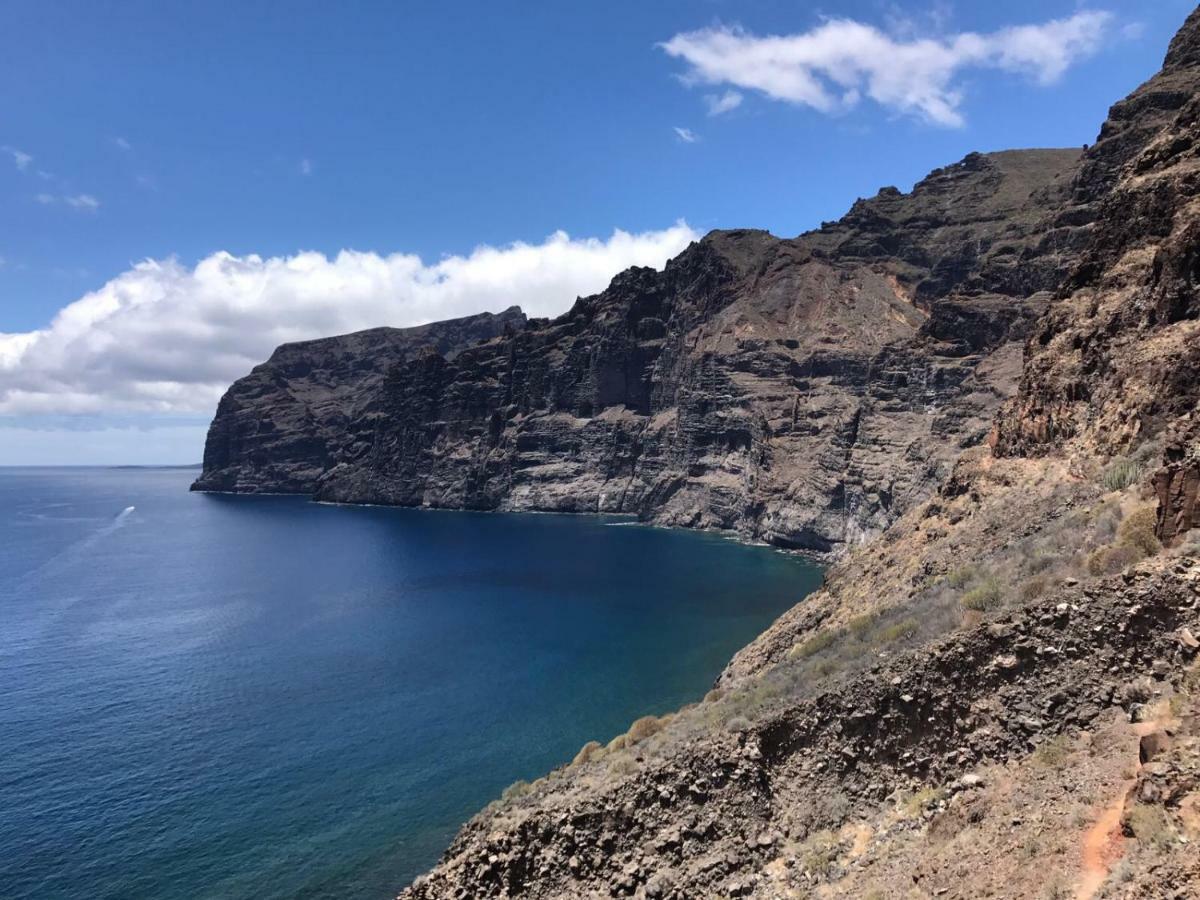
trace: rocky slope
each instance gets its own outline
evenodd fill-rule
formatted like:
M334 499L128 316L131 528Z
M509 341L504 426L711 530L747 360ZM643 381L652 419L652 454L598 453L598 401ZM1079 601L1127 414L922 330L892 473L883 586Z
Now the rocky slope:
M462 508L626 512L663 524L732 529L788 547L831 550L876 534L936 488L961 450L984 439L996 408L1016 389L1020 342L1083 247L1089 230L1083 217L1067 215L1079 150L1033 150L974 155L930 175L906 195L890 187L856 204L842 220L790 241L753 231L712 232L662 270L631 269L553 321L536 320L500 339L381 358L373 345L337 343L338 368L329 367L322 342L289 348L290 368L272 363L232 388L215 417L198 489L303 491L328 500Z
M438 866L404 892L404 898L487 897L1192 897L1200 893L1200 679L1200 545L1195 536L1199 449L1196 279L1200 106L1200 9L1172 42L1161 73L1118 105L1040 225L1044 236L1061 227L1069 258L1025 344L1018 388L997 416L988 441L961 452L938 487L915 498L883 534L834 565L822 590L806 598L735 659L706 701L666 718L641 720L607 745L589 744L574 762L531 786L519 785L465 826ZM1001 269L976 259L971 269L995 291ZM885 270L894 275L903 256L887 246ZM931 335L933 312L906 341ZM907 294L917 303L936 265ZM974 312L973 297L954 304Z

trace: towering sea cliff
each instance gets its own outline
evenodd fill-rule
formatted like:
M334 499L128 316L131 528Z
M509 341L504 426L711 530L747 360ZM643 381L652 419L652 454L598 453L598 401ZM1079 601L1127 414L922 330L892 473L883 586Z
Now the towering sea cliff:
M1069 188L1080 156L1076 150L1029 150L970 156L925 178L909 195L890 188L857 203L842 220L790 241L757 231L713 231L658 271L642 268L622 272L602 294L580 299L558 319L525 321L517 314L290 345L229 390L214 419L198 489L308 492L321 499L455 508L623 512L666 524L733 529L783 546L830 550L877 533L935 489L962 448L981 442L1000 403L1015 390L1020 343L1079 252L1088 231L1073 210Z
M958 452L940 484L891 507L900 515L881 535L835 563L822 589L805 598L734 659L708 698L671 716L639 721L609 743L586 745L571 764L506 794L464 826L440 864L401 895L412 900L478 897L1062 897L1185 898L1200 890L1200 562L1197 526L1199 359L1200 16L1197 10L1174 39L1160 73L1114 107L1097 140L1041 198L1042 214L1022 239L1032 281L1013 287L1000 241L964 271L944 245L917 282L900 278L901 245L889 244L848 264L846 241L821 258L818 233L801 238L820 265L848 266L863 293L869 272L895 278L924 318L906 335L887 334L871 361L906 348L929 366L951 358L936 322L943 302L965 319L995 323L991 309L1040 307L1014 318L994 343L979 343L968 377L977 383L1016 337L1024 342L1012 395L985 405L993 420L988 439ZM854 396L884 422L903 428L913 396L904 385L888 404L868 405L886 381L871 369ZM946 171L966 179L1004 158L992 155ZM873 309L885 330L903 308L884 301ZM913 471L893 452L879 454L894 471ZM862 438L861 422L854 439L839 446L851 460ZM889 192L854 209L901 201ZM844 482L847 501L859 483L860 468ZM939 409L953 409L963 394L950 392ZM839 297L832 277L820 289ZM991 308L985 290L1005 299Z
M835 561L823 584L735 657L704 701L585 746L574 760L531 785L517 785L466 824L436 867L404 891L403 898L989 897L1186 898L1200 889L1200 539L1200 302L1200 9L1172 41L1161 72L1113 107L1096 143L1084 151L1019 151L973 156L932 174L907 195L891 189L856 203L844 219L790 241L750 232L713 232L659 271L632 269L555 321L532 321L463 349L414 349L375 377L359 412L340 421L337 448L305 488L323 498L444 506L635 511L653 521L729 527L786 545L825 549L861 544ZM271 488L267 460L215 454L200 485L240 470L247 486Z

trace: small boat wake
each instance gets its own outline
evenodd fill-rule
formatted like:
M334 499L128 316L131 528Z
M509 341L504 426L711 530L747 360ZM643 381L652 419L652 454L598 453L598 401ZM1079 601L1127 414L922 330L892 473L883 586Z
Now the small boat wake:
M20 590L27 589L37 582L60 572L72 563L75 559L97 543L122 528L137 508L131 505L125 508L110 520L91 533L69 545L26 574L16 580L14 587Z

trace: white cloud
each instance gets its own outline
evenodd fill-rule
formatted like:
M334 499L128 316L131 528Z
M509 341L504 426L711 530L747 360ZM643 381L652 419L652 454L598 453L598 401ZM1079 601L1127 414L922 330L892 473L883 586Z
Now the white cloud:
M113 142L116 147L124 151L130 151L132 147L131 143L126 138L119 136L113 138Z
M669 229L633 234L617 230L607 239L574 239L559 231L540 243L478 248L467 256L450 256L428 265L415 255L343 251L332 259L312 251L285 258L215 254L189 268L173 260L142 262L61 310L45 330L0 335L0 416L151 414L210 414L224 389L283 343L384 325L403 326L519 305L531 316L563 313L577 296L601 291L615 273L632 265L660 266L699 236L682 221Z
M677 126L673 126L673 130L680 141L691 144L699 141L699 136L689 128Z
M33 156L9 145L0 146L0 151L6 153L12 157L18 170L24 172L33 160Z
M37 203L44 205L49 205L56 202L56 198L52 195L47 193L38 193L34 198Z
M312 161L308 158L304 158L299 161L298 169L300 173L305 176L311 176L314 169Z
M94 212L100 207L100 203L94 196L87 194L79 194L72 196L65 196L62 198L65 203L76 209L90 212Z
M758 91L773 99L810 107L825 113L836 113L856 105L864 95L887 108L943 126L962 126L962 92L954 80L965 68L988 68L1027 75L1042 85L1053 83L1074 63L1097 50L1113 17L1107 12L1085 11L1041 24L1012 27L988 34L967 32L935 38L896 37L851 19L830 19L802 34L760 37L736 28L718 27L678 34L660 45L669 55L690 64L684 79L689 84L729 85Z
M743 96L739 91L729 90L720 95L709 94L704 97L707 106L709 116L717 116L730 111L740 106L743 100Z

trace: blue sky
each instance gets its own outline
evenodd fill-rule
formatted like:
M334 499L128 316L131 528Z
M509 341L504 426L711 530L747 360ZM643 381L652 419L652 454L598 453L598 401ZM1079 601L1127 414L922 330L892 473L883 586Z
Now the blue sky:
M715 227L755 226L790 236L843 213L853 200L890 183L906 188L927 172L975 150L1091 142L1109 105L1157 70L1170 37L1194 5L1180 0L923 4L762 0L504 4L9 2L0 18L0 395L0 462L187 462L199 460L205 421L220 387L282 340L374 324L403 324L519 301L543 314L561 309L629 263L659 264L694 235ZM765 35L783 35L804 64L755 65ZM853 73L820 67L823 52L863 40ZM946 72L929 91L925 42L935 42ZM1056 21L1075 26L1015 36L1003 29ZM871 32L830 29L830 20L851 20ZM886 68L870 46L890 40ZM1072 43L1063 54L1046 45L1046 37Z

